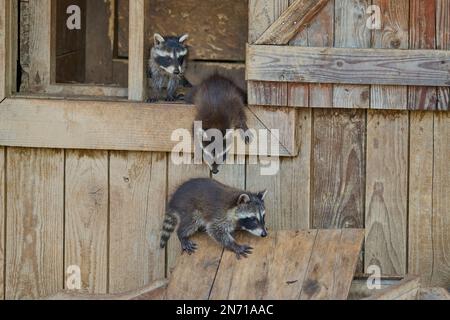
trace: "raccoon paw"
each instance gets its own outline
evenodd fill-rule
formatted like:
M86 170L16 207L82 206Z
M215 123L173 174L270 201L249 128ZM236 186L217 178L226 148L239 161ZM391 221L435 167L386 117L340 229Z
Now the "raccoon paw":
M190 255L194 254L197 249L197 244L196 244L189 240L183 240L181 243L182 251L188 253L186 254Z
M238 245L235 249L234 251L238 260L239 260L243 257L244 258L248 258L248 255L251 255L252 253L253 248L249 246L245 245Z
M158 98L148 98L146 101L146 103L154 103L158 102Z
M167 102L173 102L177 100L177 98L173 96L167 96L165 100Z

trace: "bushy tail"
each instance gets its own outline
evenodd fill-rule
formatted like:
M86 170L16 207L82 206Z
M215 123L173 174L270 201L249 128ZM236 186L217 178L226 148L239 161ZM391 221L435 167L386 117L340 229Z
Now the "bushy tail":
M171 211L167 211L165 217L163 224L162 231L161 230L160 248L165 248L169 239L171 235L175 230L177 223L177 216L175 212Z

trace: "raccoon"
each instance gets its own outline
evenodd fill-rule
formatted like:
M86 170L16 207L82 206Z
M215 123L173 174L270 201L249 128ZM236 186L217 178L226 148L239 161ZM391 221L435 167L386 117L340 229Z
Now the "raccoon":
M148 78L152 80L148 81L151 85L151 93L148 102L155 102L161 99L165 99L167 101L174 101L178 99L182 99L183 95L177 96L176 93L181 83L184 83L184 74L186 67L186 58L188 54L188 48L184 43L188 38L188 34L178 37L164 37L157 33L154 36L154 45L151 50L148 67ZM166 97L163 96L163 89L166 85L167 89L167 93Z
M186 100L196 105L197 111L195 121L202 121L202 130L194 133L195 140L201 143L200 147L204 150L211 140L206 133L209 129L215 129L219 130L224 138L223 143L223 152L219 154L204 155L213 174L218 174L219 163L223 163L226 159L227 153L227 140L232 138L230 129L239 129L246 144L250 143L252 139L251 135L248 131L247 120L244 108L245 107L246 95L233 81L216 73L208 77L197 86L192 89Z
M168 240L178 224L177 234L183 251L191 255L197 250L197 245L188 239L198 231L206 231L210 236L227 249L235 253L237 258L246 257L252 253L253 248L246 245L238 245L232 235L236 230L243 230L260 237L267 237L268 233L265 224L265 207L264 200L268 191L256 193L247 192L227 186L211 179L192 179L179 187L173 195L168 204L161 235L160 248L166 247Z

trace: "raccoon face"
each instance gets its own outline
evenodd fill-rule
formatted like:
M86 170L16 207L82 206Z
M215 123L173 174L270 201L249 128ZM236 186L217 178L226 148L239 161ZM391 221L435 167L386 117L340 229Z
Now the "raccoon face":
M238 202L238 206L236 210L236 214L238 219L239 228L259 237L267 237L268 234L265 225L265 207L264 200L267 194L267 191L264 191L257 194L243 194L239 197Z
M188 38L188 34L178 37L164 37L159 34L155 34L154 39L153 58L159 67L166 72L173 75L182 75L185 71L185 59L188 53L188 50L184 43Z

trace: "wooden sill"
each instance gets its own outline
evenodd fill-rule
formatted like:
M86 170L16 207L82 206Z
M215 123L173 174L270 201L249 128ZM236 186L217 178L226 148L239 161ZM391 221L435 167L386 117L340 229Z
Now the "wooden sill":
M165 103L151 104L127 101L63 100L14 97L5 99L0 105L0 145L7 146L41 148L85 149L106 150L171 152L178 143L171 141L171 136L174 130L182 128L191 132L192 125L195 115L194 106L183 104L169 104ZM250 107L247 112L249 127L258 130L267 128L266 123L270 125L269 129L273 128L280 129L279 140L270 133L271 139L276 139L280 145L280 156L285 157L298 155L298 148L295 140L296 128L296 111L291 108L285 112L279 110L273 111L263 107Z

